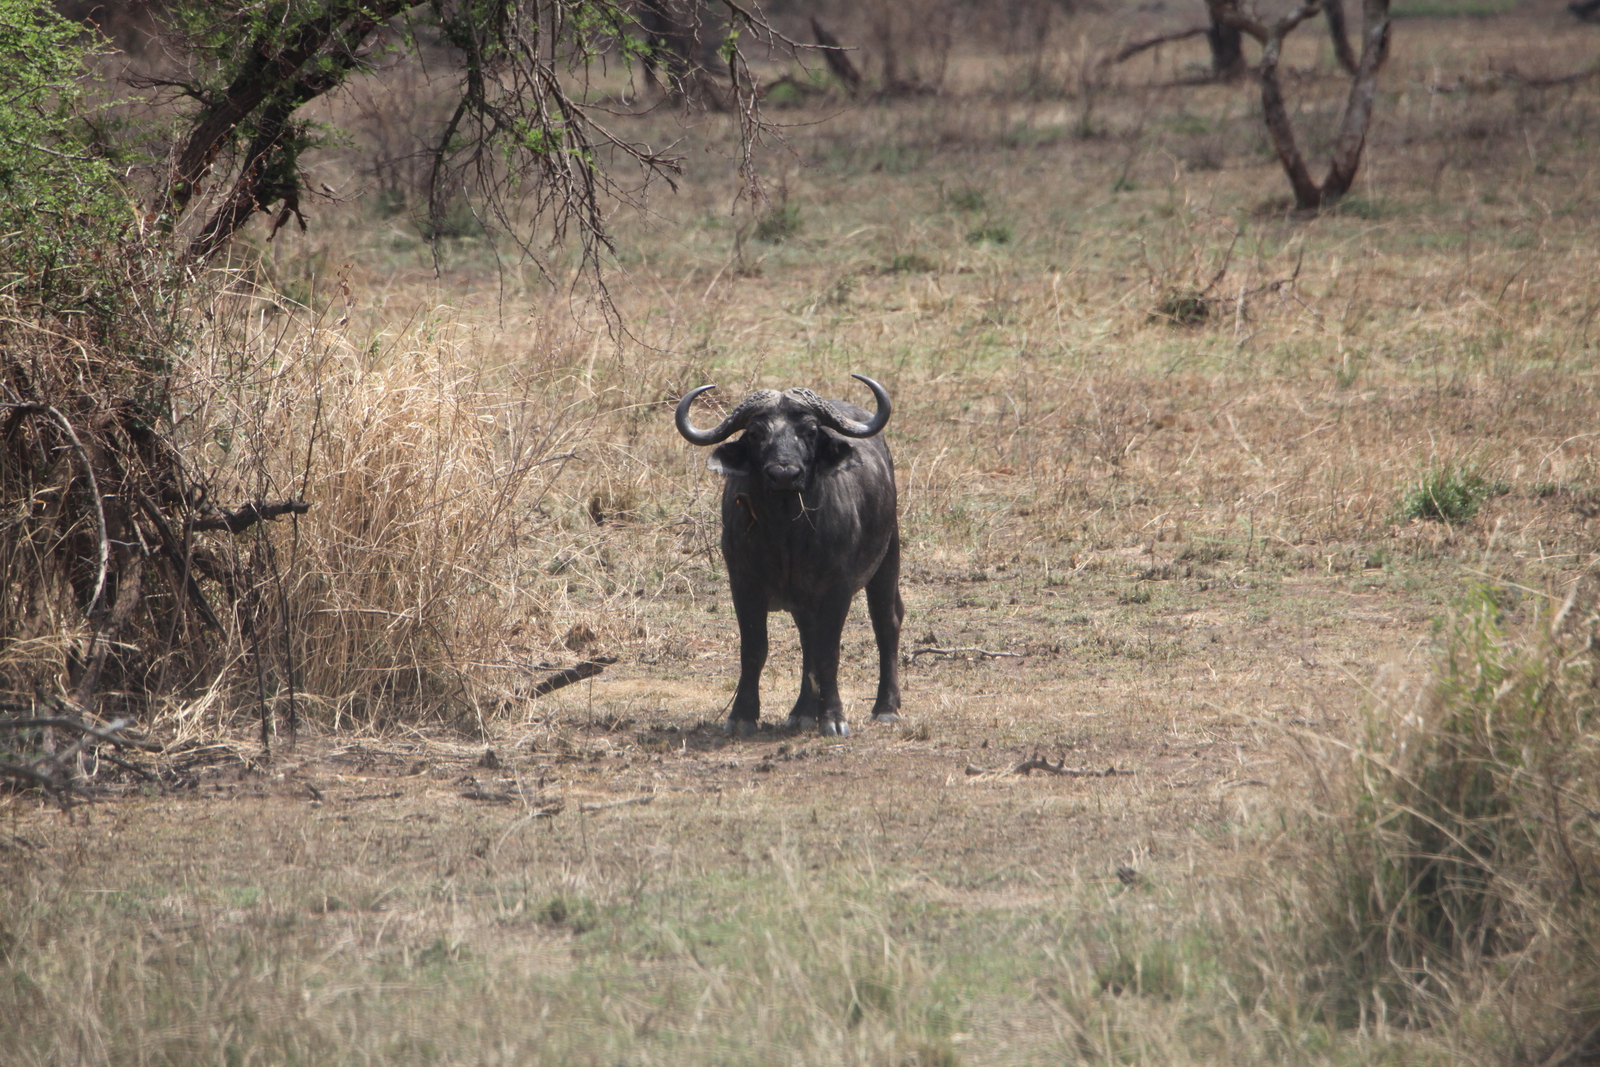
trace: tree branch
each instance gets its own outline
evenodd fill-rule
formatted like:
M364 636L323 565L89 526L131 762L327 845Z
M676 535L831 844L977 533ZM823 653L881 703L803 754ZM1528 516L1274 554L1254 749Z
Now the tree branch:
M219 517L194 521L189 524L189 530L197 532L224 530L232 534L239 534L259 522L272 520L287 514L307 514L311 505L302 501L290 500L272 504L260 503L250 503L232 512L225 512Z
M1119 64L1143 52L1161 45L1204 35L1210 31L1209 24L1157 35L1129 43L1113 55L1102 61L1102 66L1111 66Z

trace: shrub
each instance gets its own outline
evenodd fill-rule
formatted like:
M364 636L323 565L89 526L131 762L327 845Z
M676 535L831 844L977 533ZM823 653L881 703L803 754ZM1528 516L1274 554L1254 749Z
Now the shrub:
M929 273L937 270L937 264L927 256L916 252L895 254L886 270L890 273Z
M1211 312L1211 302L1203 293L1192 290L1172 290L1158 304L1155 310L1155 317L1163 319L1172 325L1181 326L1199 325L1206 321Z

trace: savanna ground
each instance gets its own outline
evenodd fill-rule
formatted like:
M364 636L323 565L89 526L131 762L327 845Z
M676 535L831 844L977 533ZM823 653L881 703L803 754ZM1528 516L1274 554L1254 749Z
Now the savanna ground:
M1320 217L1294 216L1249 86L1185 85L1206 59L1192 40L1096 74L1102 50L1148 23L1082 15L1037 49L957 57L940 96L773 110L789 127L769 166L770 205L736 204L726 120L660 111L618 127L682 140L689 167L679 192L651 189L646 214L619 213L612 293L627 333L619 342L580 293L556 295L461 219L461 234L428 245L407 211L404 174L384 168L365 87L332 106L358 140L324 165L343 198L260 250L260 274L309 313L257 309L259 340L321 322L361 397L445 380L435 412L534 410L551 458L479 580L504 596L481 624L505 635L489 667L517 676L429 727L311 718L269 751L205 702L171 715L161 779L66 813L21 795L3 800L0 856L10 983L1 993L0 1060L17 1064L1443 1062L1487 1056L1494 1019L1443 1033L1328 1012L1299 984L1300 949L1285 925L1329 775L1384 695L1426 679L1451 607L1486 585L1514 618L1589 573L1595 561L1599 224L1593 166L1600 102L1593 79L1540 89L1526 81L1585 69L1600 32L1545 4L1487 17L1401 19L1355 196ZM860 401L850 372L871 374L892 393L904 550L906 724L870 726L872 637L859 602L844 637L848 739L719 732L737 670L737 636L716 553L716 479L670 425L674 398L708 381L730 405L753 386L802 384ZM1303 143L1319 160L1345 90L1320 27L1306 27L1287 50ZM763 718L782 721L797 682L798 646L785 622L775 626ZM532 666L603 653L619 658L598 677L531 699ZM1428 488L1479 507L1431 518ZM1081 774L1012 773L1035 754ZM399 92L415 114L434 106L420 78Z

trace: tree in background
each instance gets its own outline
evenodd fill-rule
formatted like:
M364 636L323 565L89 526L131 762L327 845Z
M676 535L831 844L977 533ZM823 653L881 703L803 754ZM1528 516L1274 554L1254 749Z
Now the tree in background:
M1390 29L1389 0L1363 0L1362 50L1354 67L1351 87L1335 143L1327 175L1320 184L1315 181L1299 149L1285 104L1278 67L1283 41L1297 26L1321 12L1323 0L1304 0L1291 12L1270 23L1243 9L1239 0L1206 0L1213 24L1236 29L1262 44L1262 56L1256 71L1260 81L1263 116L1281 163L1289 179L1298 209L1311 210L1336 202L1350 190L1357 172L1374 104L1378 73L1387 57Z

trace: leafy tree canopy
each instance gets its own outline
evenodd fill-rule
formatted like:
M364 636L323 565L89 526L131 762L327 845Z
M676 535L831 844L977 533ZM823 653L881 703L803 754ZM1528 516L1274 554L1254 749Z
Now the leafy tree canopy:
M109 163L94 151L79 88L90 46L79 28L29 0L0 0L0 292L31 302L104 250L101 245L132 217Z

